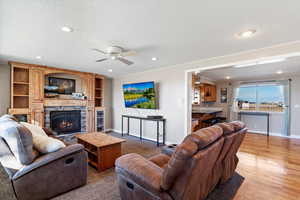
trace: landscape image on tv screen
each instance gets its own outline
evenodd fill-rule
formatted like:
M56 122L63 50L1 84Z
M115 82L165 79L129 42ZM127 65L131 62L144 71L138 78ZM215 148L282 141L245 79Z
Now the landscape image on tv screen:
M152 109L156 109L156 102L155 91L154 82L144 82L142 83L124 84L123 87L124 97L125 103L125 107L130 108L135 108Z

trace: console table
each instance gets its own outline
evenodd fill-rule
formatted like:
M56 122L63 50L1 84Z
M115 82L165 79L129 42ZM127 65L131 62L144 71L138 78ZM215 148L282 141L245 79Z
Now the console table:
M160 132L159 127L159 123L162 122L163 124L163 140L162 144L165 145L165 133L166 119L162 118L160 119L156 119L144 117L134 116L126 115L122 115L122 125L121 123L122 129L122 136L124 135L123 126L124 117L125 118L127 118L127 135L131 135L129 134L130 126L130 119L138 119L140 122L140 140L144 139L143 138L142 131L142 122L143 120L148 121L152 121L156 122L157 130L157 146L159 146L160 142L159 138Z
M266 116L267 118L267 135L269 138L270 123L270 113L268 112L253 112L241 111L243 112L238 112L239 120L241 121L242 114L243 115L251 115L262 116Z

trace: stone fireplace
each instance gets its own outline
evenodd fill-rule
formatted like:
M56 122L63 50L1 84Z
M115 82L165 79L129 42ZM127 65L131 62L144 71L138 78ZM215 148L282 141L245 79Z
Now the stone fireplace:
M49 107L45 107L45 127L47 128L51 128L57 136L64 135L70 135L76 133L82 132L86 132L86 111L85 107L77 106L53 106Z
M72 133L81 132L81 111L79 110L72 110L68 111L51 111L50 114L50 125L51 129L57 133L59 134L57 135Z

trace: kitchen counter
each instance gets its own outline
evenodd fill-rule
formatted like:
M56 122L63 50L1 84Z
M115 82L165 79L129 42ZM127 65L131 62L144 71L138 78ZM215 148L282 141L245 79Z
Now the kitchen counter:
M203 120L207 120L216 117L217 114L223 112L223 108L217 107L197 107L199 108L194 108L192 111L192 125L193 131L196 131L207 126L207 124L203 123Z
M197 109L192 110L192 114L215 114L223 112L223 109L221 108L212 108L206 107L208 108L204 107L206 108L200 108L196 110Z
M223 112L222 111L208 110L204 111L192 111L193 114L215 114Z

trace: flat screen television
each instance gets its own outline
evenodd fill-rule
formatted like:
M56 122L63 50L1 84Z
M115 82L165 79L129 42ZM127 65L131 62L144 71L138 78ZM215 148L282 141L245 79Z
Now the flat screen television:
M53 91L59 94L72 95L70 94L75 93L75 87L76 83L74 79L61 78L53 77L48 77L49 85L50 86L56 87L56 89L57 90Z
M153 81L151 82L145 82L128 84L124 84L123 87L123 94L126 108L130 108L151 109L157 109L156 101L155 86L154 82Z

